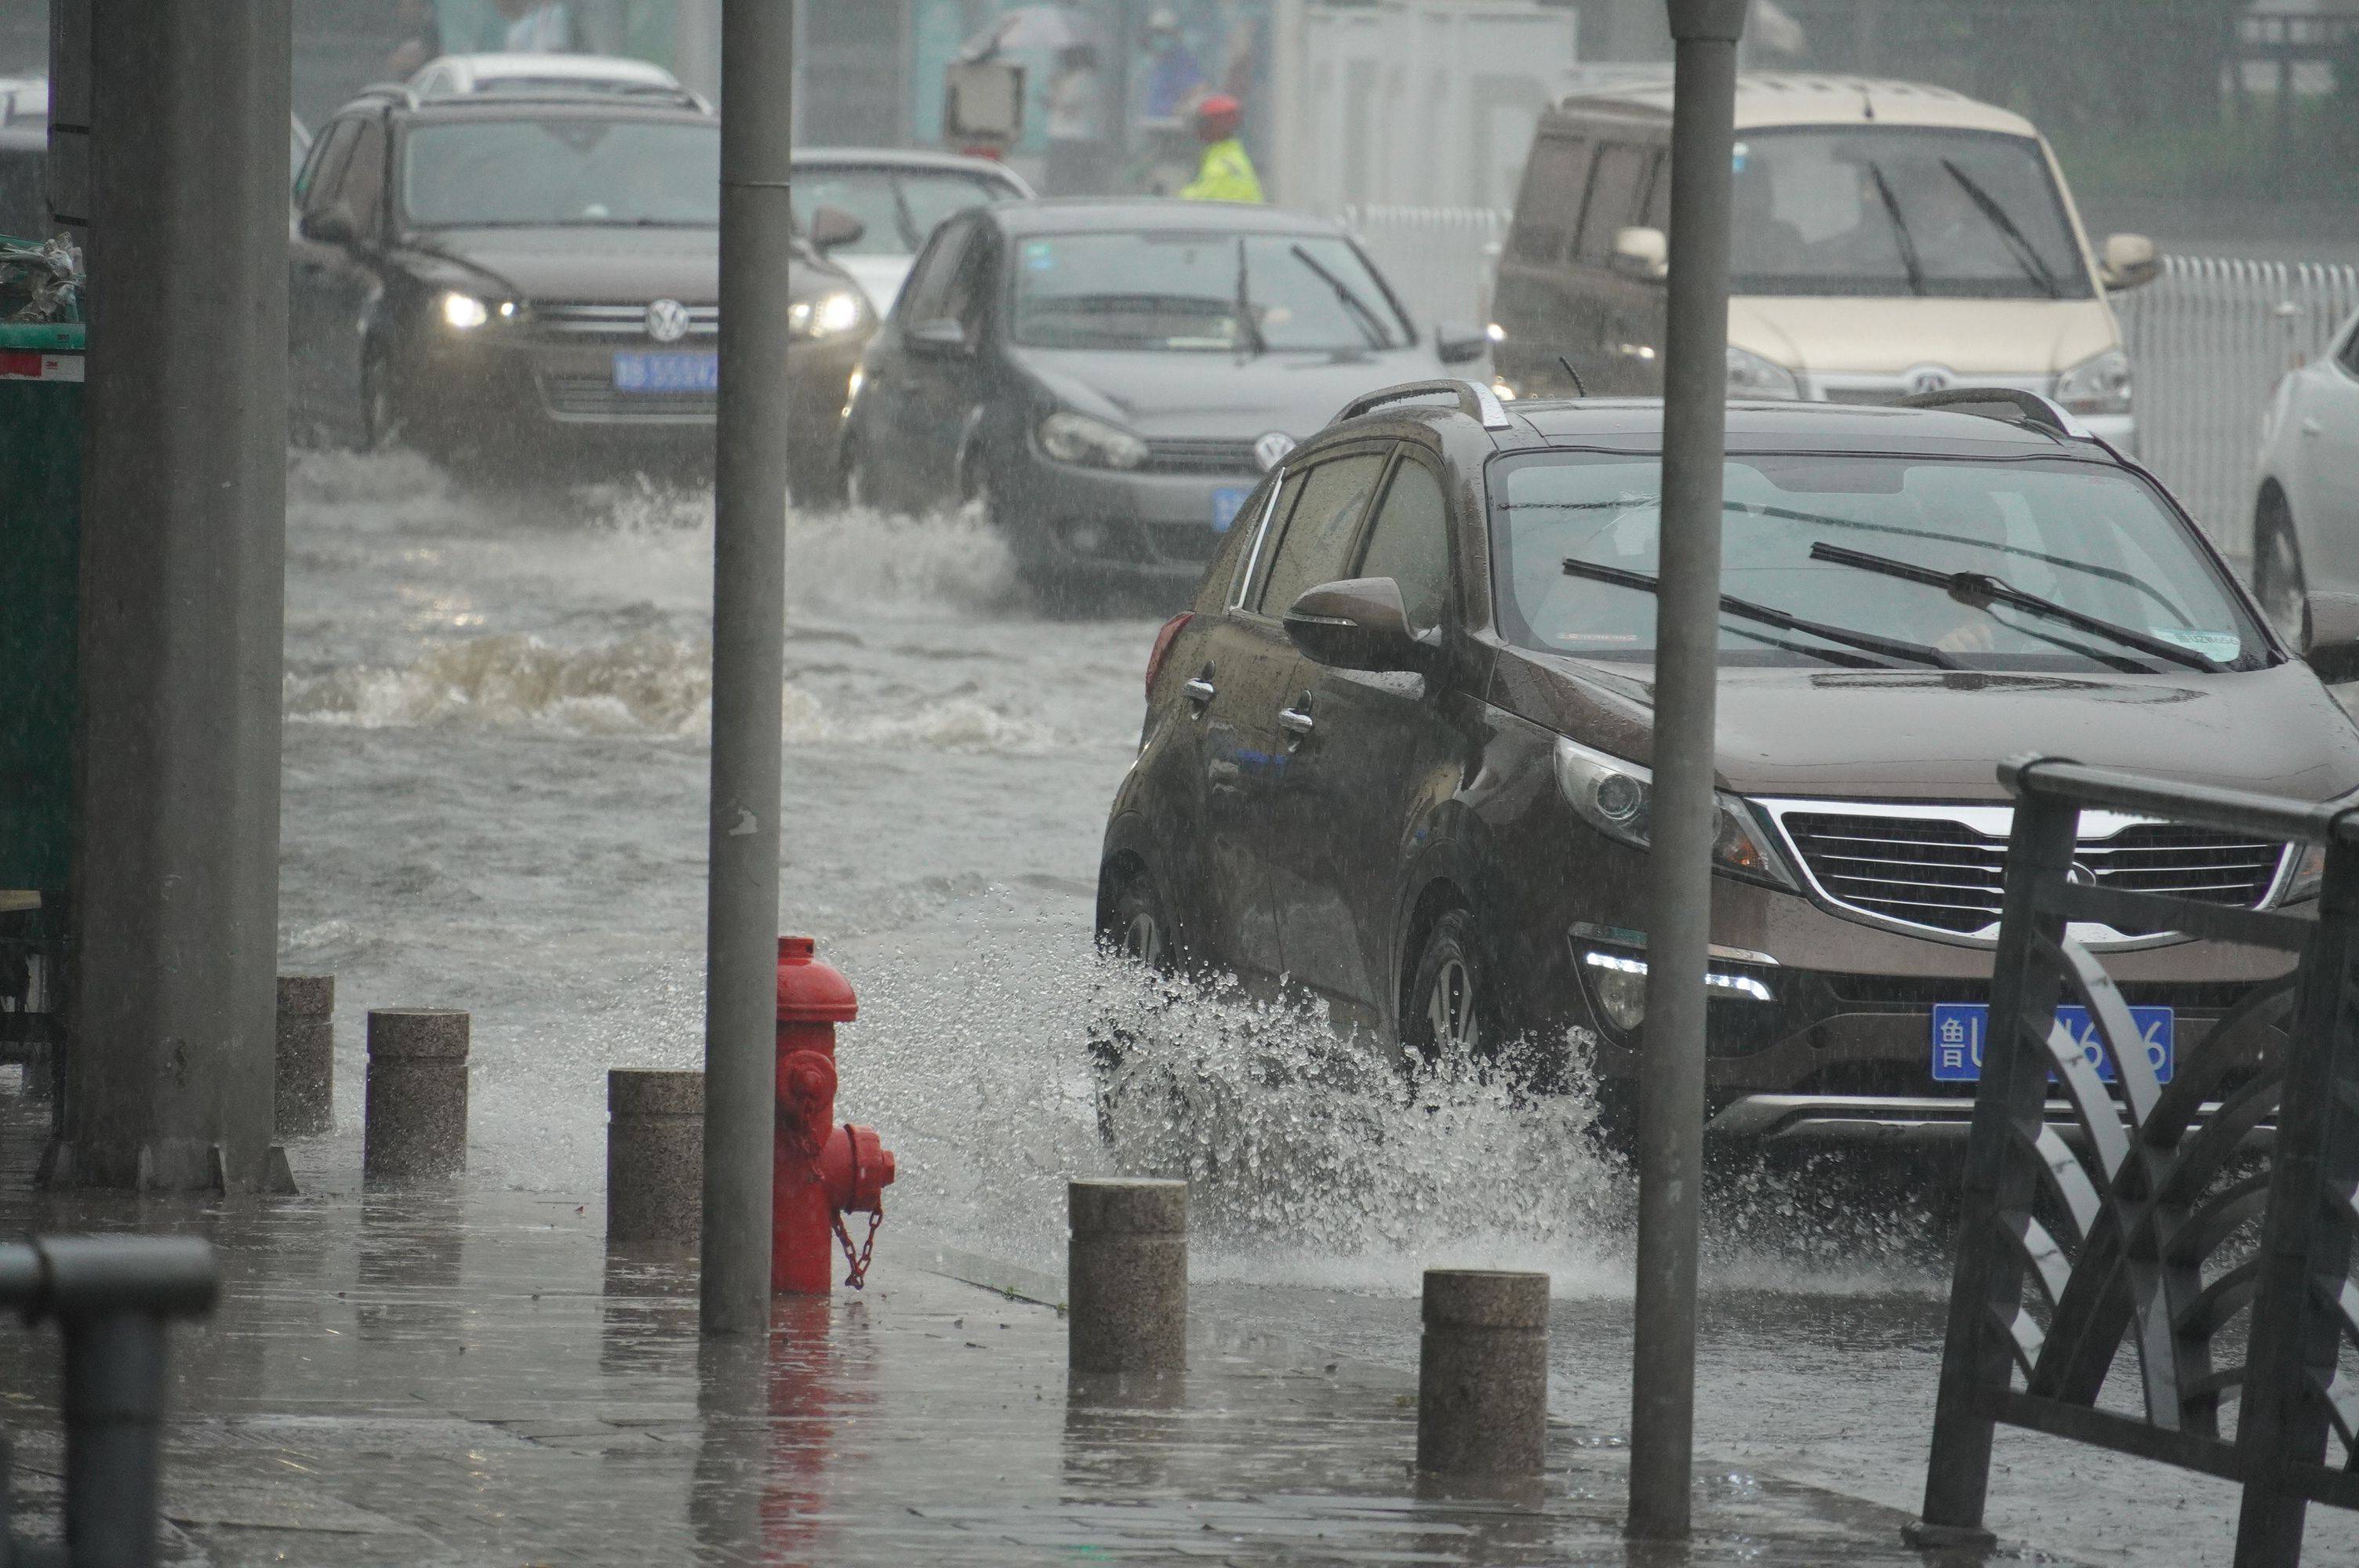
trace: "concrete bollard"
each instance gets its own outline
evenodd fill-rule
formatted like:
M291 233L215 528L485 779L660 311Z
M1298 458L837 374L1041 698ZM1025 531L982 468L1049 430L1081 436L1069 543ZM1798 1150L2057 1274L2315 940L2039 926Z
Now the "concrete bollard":
M1092 1373L1167 1373L1184 1369L1187 1313L1187 1185L1179 1180L1075 1180L1069 1185L1069 1365L1073 1371Z
M467 1122L470 1017L465 1011L384 1008L368 1012L364 1171L365 1178L397 1182L453 1176L464 1171Z
M332 975L282 975L277 978L275 1114L277 1130L281 1136L315 1134L331 1130L332 1123L334 979Z
M1546 1441L1548 1274L1536 1272L1430 1270L1424 1273L1417 1463L1420 1471L1503 1479L1538 1476L1544 1465Z
M608 1077L609 1120L606 1162L607 1238L609 1242L662 1241L695 1244L701 1229L703 1133L704 1076L700 1070L610 1070Z

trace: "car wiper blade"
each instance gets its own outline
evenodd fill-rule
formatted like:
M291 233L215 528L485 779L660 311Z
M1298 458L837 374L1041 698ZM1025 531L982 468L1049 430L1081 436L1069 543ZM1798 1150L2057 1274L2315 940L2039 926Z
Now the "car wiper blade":
M1914 237L1907 224L1898 200L1880 166L1873 160L1868 160L1865 167L1894 230L1900 256L1913 293L1920 297L1926 294L1925 276Z
M1368 341L1368 347L1381 349L1391 347L1390 334L1375 313L1343 280L1315 259L1302 243L1291 245L1291 254L1308 268L1328 285Z
M1958 669L1962 667L1951 654L1932 646L1829 625L1723 593L1718 602L1723 613L1782 629L1815 636L1836 644L1937 668ZM1564 573L1653 593L1660 593L1658 577L1569 557L1561 563Z
M2003 206L1949 157L1943 157L1940 164L2007 243L2018 265L2053 298L2063 297L2063 286Z
M1820 541L1812 545L1810 558L1875 572L1941 589L1961 602L1989 611L1994 604L2003 604L2065 624L2160 659L2208 673L2222 667L2220 663L2200 653L2136 629L2072 609L2056 600L2017 588L1991 574L1967 571L1948 572Z
M1250 353L1256 357L1267 352L1267 344L1255 313L1249 290L1246 252L1244 241L1241 236L1236 243L1237 264L1234 284L1234 308L1241 334Z

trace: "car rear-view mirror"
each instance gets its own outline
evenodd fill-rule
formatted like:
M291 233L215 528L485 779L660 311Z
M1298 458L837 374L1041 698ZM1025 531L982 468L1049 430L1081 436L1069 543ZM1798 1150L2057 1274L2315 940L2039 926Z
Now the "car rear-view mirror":
M865 226L862 220L840 208L831 205L821 205L813 211L809 240L813 248L823 253L832 248L855 243L864 235Z
M1378 672L1424 670L1429 665L1432 648L1411 629L1398 584L1391 578L1365 578L1330 582L1304 591L1286 612L1283 624L1294 643L1314 662L1332 667Z
M1667 235L1662 230L1650 227L1628 227L1616 232L1611 264L1614 270L1625 276L1646 281L1660 281L1668 277L1669 258Z
M946 318L938 318L916 323L907 332L908 339L914 347L931 351L963 351L967 346L965 330L956 319Z
M2101 258L2102 281L2108 290L2118 291L2138 288L2155 280L2161 271L2161 260L2155 243L2144 234L2118 233L2109 236L2104 243Z
M357 227L350 211L339 205L306 212L299 222L299 232L304 239L321 243L349 243L357 238Z
M2321 680L2334 685L2359 679L2359 595L2315 592L2307 595L2308 633L2304 657Z
M1459 322L1444 321L1437 324L1435 330L1436 356L1445 364L1463 363L1480 359L1488 346L1488 338L1482 330Z

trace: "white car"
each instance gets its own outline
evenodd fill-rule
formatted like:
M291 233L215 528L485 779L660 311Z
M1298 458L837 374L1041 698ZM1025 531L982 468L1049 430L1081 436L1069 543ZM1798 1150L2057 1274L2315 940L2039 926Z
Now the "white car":
M1018 175L992 159L949 154L864 148L825 148L797 153L792 161L793 203L799 228L810 235L819 209L832 206L861 222L860 238L828 246L829 258L853 275L880 318L888 313L920 247L938 224L954 213L992 201L1030 199L1035 192Z
M545 53L481 53L440 56L415 71L408 84L419 100L491 93L592 92L681 94L680 83L670 71L645 60L623 57Z
M2308 636L2306 593L2312 591L2359 593L2359 315L2341 326L2327 351L2281 381L2264 418L2254 517L2254 584L2256 594L2281 633L2302 646Z

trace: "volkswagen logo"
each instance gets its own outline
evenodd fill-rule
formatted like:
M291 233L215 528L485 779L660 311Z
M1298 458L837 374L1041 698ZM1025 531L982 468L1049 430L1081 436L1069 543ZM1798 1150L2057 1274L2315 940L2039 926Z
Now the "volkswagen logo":
M646 329L648 336L657 342L674 342L684 337L691 326L689 308L675 298L660 298L649 303L646 312Z
M1273 431L1261 436L1254 442L1253 452L1262 470L1266 471L1277 466L1297 446L1295 439L1284 432Z
M1925 366L1908 373L1907 383L1910 395L1919 395L1945 391L1954 384L1954 373L1945 368L1935 366Z

